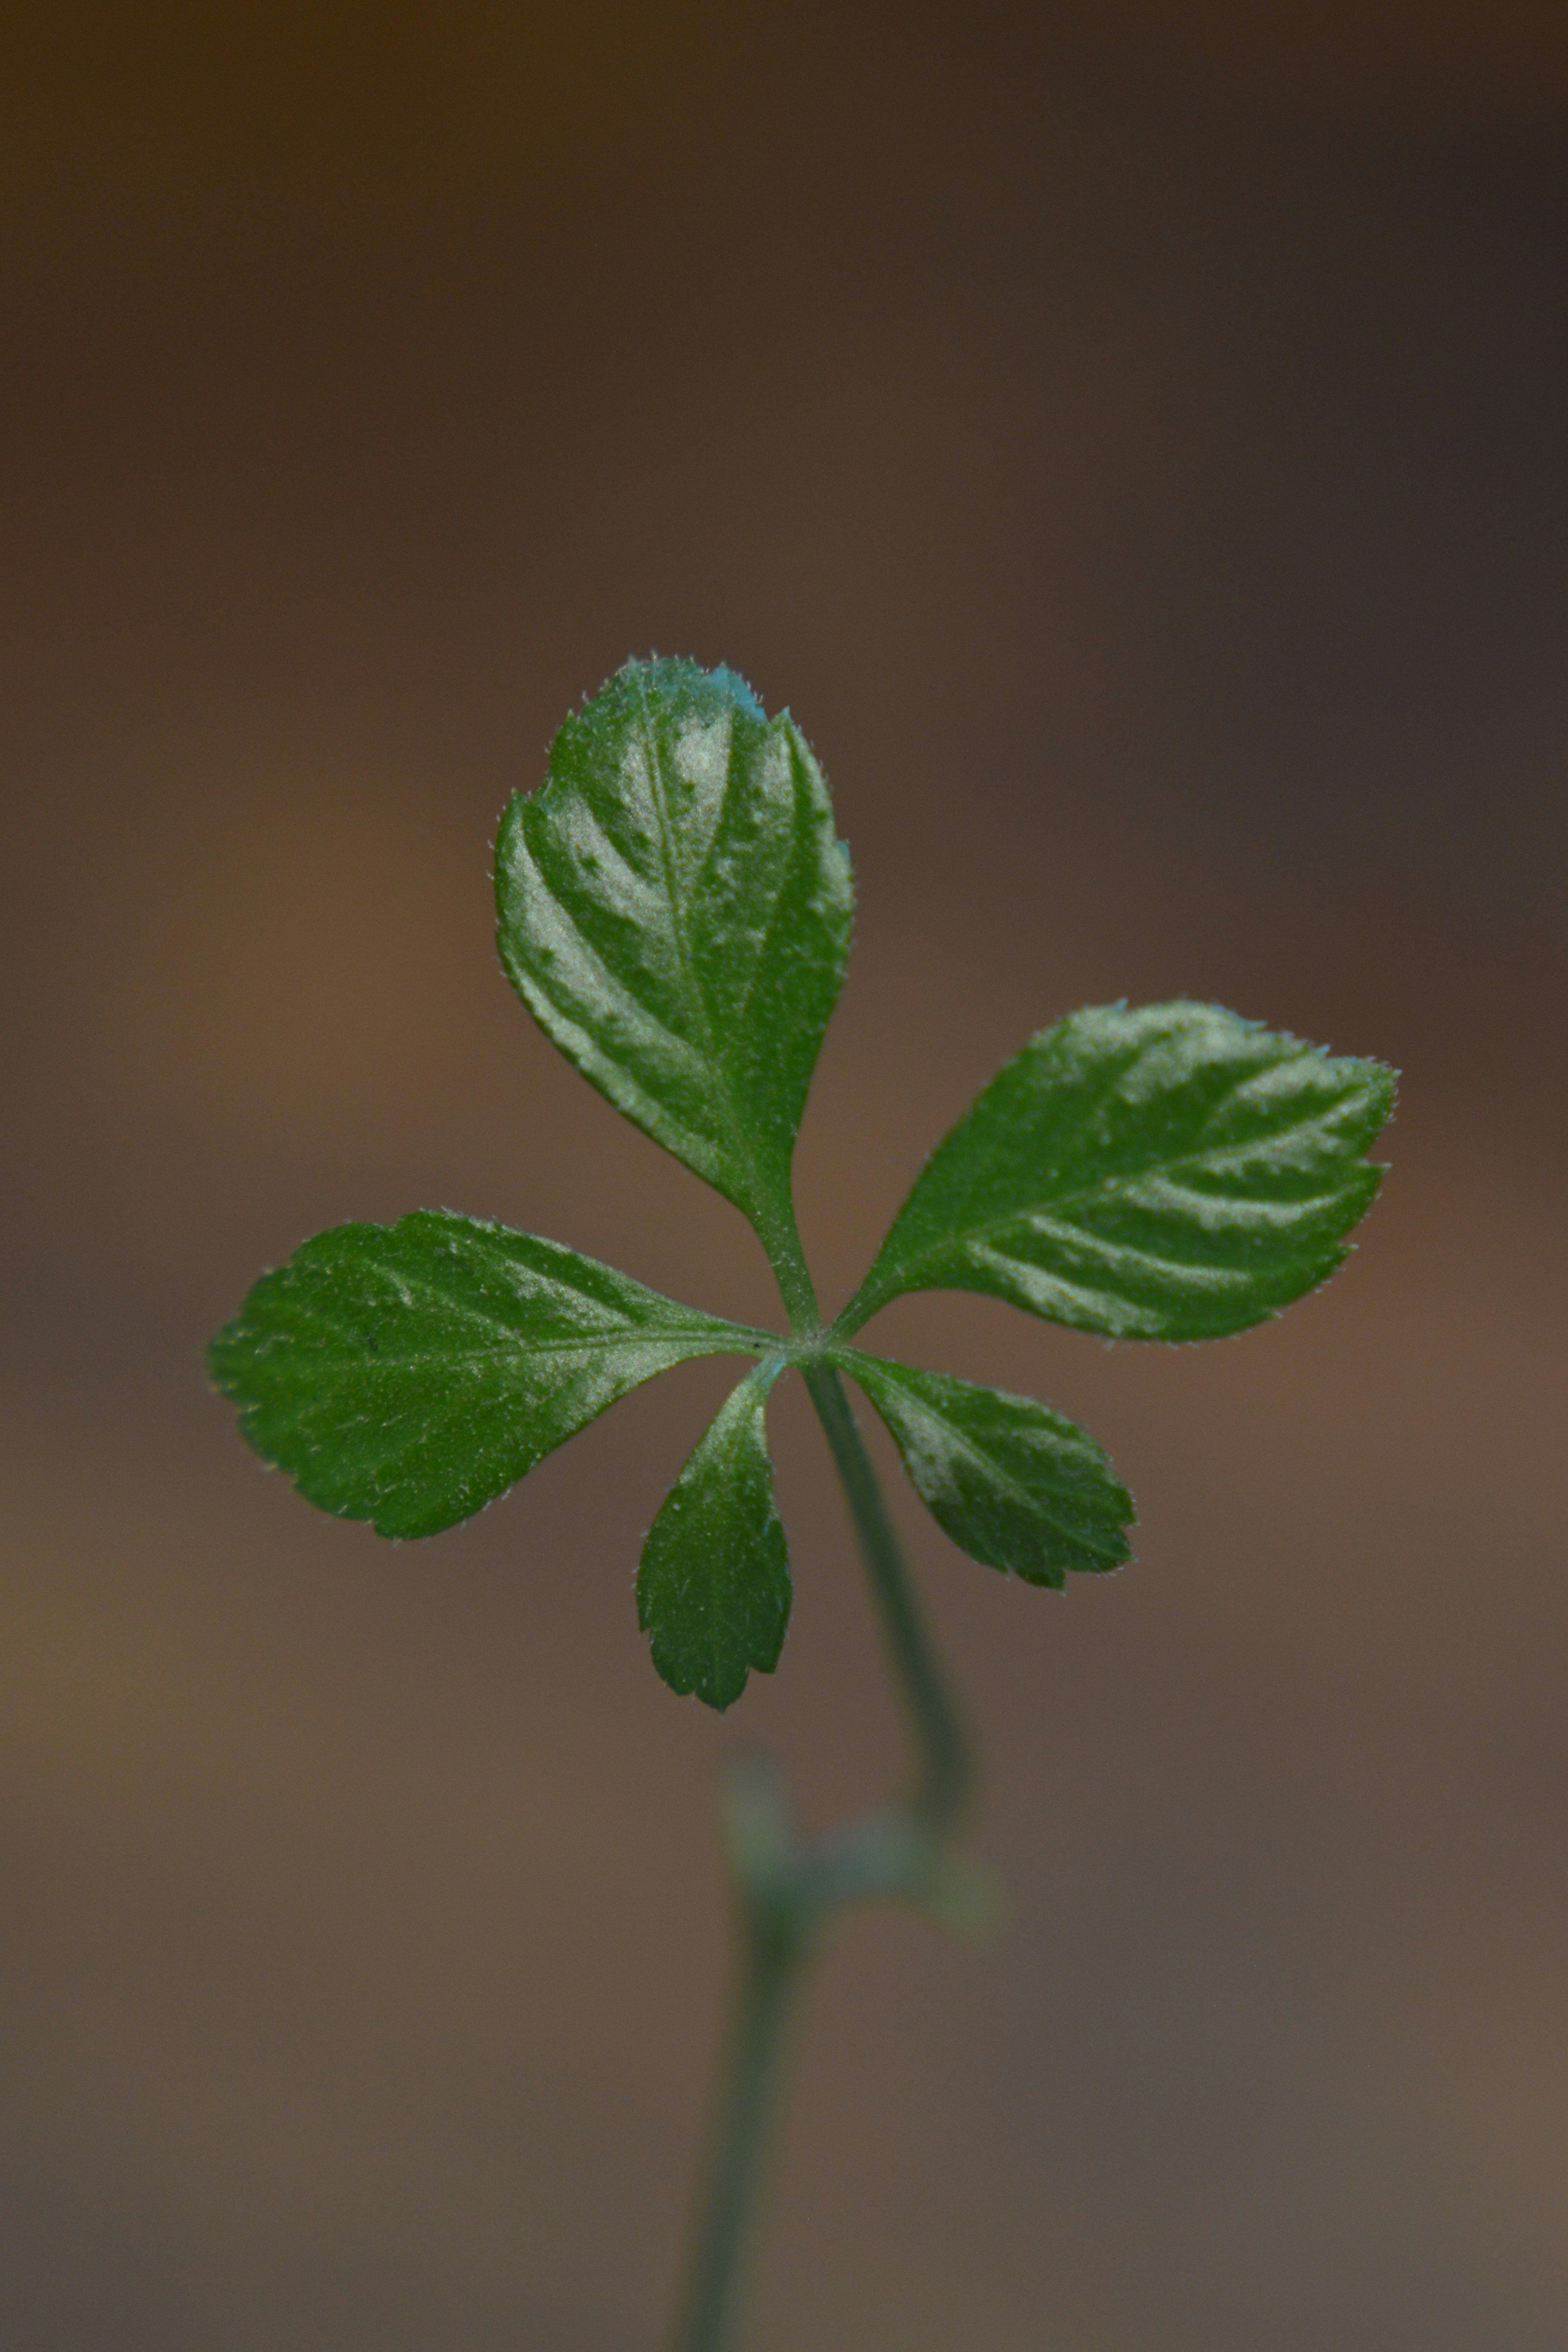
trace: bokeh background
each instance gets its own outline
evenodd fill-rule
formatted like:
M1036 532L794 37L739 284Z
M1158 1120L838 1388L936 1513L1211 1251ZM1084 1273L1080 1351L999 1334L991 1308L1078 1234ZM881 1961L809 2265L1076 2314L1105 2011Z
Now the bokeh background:
M486 869L495 816L574 701L634 649L729 661L799 717L824 756L861 877L859 943L799 1152L804 1224L830 1298L853 1283L925 1149L1028 1032L1076 1003L1193 992L1405 1069L1392 1178L1345 1275L1277 1326L1205 1349L1106 1349L974 1299L905 1301L879 1328L890 1349L1049 1397L1109 1443L1142 1503L1140 1564L1058 1600L962 1561L911 1505L904 1520L989 1759L980 1843L1014 1891L1009 1931L974 1950L890 1914L852 1927L814 1985L758 2289L756 2352L1468 2352L1568 2342L1568 1591L1563 1568L1564 757L1568 751L1568 16L1494 0L1098 0L1083 6L353 5L66 5L10 16L0 77L5 479L5 1586L0 1643L0 2335L27 2352L634 2352L660 2340L715 2061L727 1929L711 1791L737 1742L780 1752L818 1820L889 1788L900 1748L844 1527L798 1395L774 1414L798 1598L784 1668L722 1723L663 1691L643 1655L629 1590L639 1538L726 1373L693 1366L626 1401L466 1530L403 1549L310 1512L241 1449L198 1353L255 1274L322 1223L443 1203L554 1234L721 1311L766 1315L769 1286L736 1215L612 1115L531 1028L493 962Z

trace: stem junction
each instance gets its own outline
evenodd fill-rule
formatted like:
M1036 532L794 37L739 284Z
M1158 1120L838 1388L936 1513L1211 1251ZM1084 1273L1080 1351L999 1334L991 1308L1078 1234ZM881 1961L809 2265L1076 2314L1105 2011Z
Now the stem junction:
M960 1932L981 1933L995 1917L998 1895L986 1872L952 1853L951 1842L973 1802L974 1773L971 1750L868 1454L837 1369L821 1350L823 1337L790 1300L797 1346L786 1350L803 1374L834 1458L871 1586L887 1654L912 1741L915 1767L903 1801L806 1840L796 1835L784 1783L765 1759L743 1759L730 1769L724 1791L725 1840L738 1915L740 1950L734 2008L703 2203L683 2306L669 2352L731 2352L759 2205L784 2045L800 1979L831 1917L849 1903L906 1899Z

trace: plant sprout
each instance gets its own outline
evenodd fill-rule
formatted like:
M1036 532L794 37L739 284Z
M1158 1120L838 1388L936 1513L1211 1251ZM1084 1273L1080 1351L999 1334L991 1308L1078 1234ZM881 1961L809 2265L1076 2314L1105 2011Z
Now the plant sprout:
M804 1378L843 1487L915 1750L905 1800L809 1840L796 1834L782 1783L755 1761L729 1776L724 1811L741 1931L736 2012L675 2352L713 2352L734 2343L784 2024L805 1965L834 1913L866 1898L904 1898L960 1927L984 1916L988 1882L952 1849L974 1788L970 1749L843 1381L847 1373L887 1426L916 1492L959 1549L1024 1583L1051 1588L1127 1562L1133 1504L1095 1439L1043 1402L867 1352L858 1335L891 1299L920 1289L969 1289L1107 1339L1192 1342L1237 1332L1275 1315L1332 1274L1384 1172L1363 1156L1391 1113L1394 1075L1198 1002L1076 1011L1030 1039L984 1090L924 1164L858 1292L826 1321L799 1239L790 1179L794 1140L849 950L854 885L819 765L789 714L770 719L734 672L661 659L629 663L560 729L542 788L511 799L494 861L500 961L548 1037L616 1108L732 1202L751 1221L777 1279L788 1327L750 1328L679 1303L561 1244L443 1210L328 1229L260 1279L210 1347L210 1369L250 1444L315 1504L395 1538L432 1536L479 1510L628 1391L684 1360L719 1354L751 1360L660 1505L642 1549L636 1603L655 1668L670 1688L721 1711L781 1659L792 1585L765 1429L768 1394L787 1370Z

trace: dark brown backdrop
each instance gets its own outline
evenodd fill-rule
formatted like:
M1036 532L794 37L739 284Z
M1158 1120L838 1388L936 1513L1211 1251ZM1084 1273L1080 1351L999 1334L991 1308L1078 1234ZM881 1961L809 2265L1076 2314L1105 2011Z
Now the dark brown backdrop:
M853 1280L925 1147L1028 1031L1073 1003L1191 992L1405 1067L1394 1176L1345 1276L1279 1326L1205 1350L1109 1351L972 1300L908 1302L887 1318L889 1345L1051 1397L1110 1443L1142 1505L1140 1565L1054 1601L961 1561L911 1507L909 1535L987 1746L984 1845L1015 1890L1009 1934L973 1952L892 1916L854 1927L816 1984L761 2286L756 2351L1553 2352L1568 2338L1568 1876L1562 1492L1568 32L1560 8L1144 5L973 10L362 7L33 8L11 21L0 151L5 459L6 1282L0 2334L26 2352L637 2352L659 2340L714 2055L724 1939L710 1814L715 1763L739 1739L783 1749L820 1815L887 1786L899 1748L842 1525L797 1399L776 1414L798 1600L784 1669L722 1725L664 1693L644 1659L629 1595L637 1541L723 1374L694 1368L626 1402L468 1530L403 1549L312 1514L247 1457L200 1378L199 1343L252 1277L321 1223L443 1202L553 1234L723 1310L768 1311L757 1255L732 1213L611 1115L529 1026L492 962L486 844L569 705L634 648L731 661L812 732L858 861L864 919L800 1154L805 1224L831 1297Z

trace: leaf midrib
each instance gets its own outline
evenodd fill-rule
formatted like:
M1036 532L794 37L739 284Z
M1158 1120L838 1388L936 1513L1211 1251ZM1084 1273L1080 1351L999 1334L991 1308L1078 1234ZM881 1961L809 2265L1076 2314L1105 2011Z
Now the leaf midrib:
M747 1125L740 1119L731 1094L727 1064L716 1045L709 1006L698 975L695 958L687 929L685 899L678 887L662 763L649 712L646 678L639 673L637 680L641 729L658 826L660 858L680 969L698 1017L704 1057L715 1074L717 1094L730 1146L747 1180L748 1195L754 1212L763 1206L763 1194ZM731 717L723 800L728 803L734 750L734 720Z
M399 1301L413 1313L422 1307L488 1326L500 1333L513 1336L516 1327L503 1320L498 1311L456 1298L430 1274L381 1266L371 1257L371 1270L403 1293L419 1293L419 1304L405 1295ZM742 1327L668 1299L611 1268L604 1270L641 1290L647 1300L674 1311L683 1320L662 1326L626 1324L624 1333L603 1335L606 1341L620 1337L699 1336L712 1333L743 1332L762 1348L776 1345L776 1336ZM345 1327L333 1310L318 1299L308 1302L308 1312L341 1329ZM592 1295L558 1277L549 1277L565 1297L589 1300ZM576 1343L540 1341L539 1348Z
M526 1341L510 1348L495 1345L431 1351L422 1356L368 1349L362 1341L355 1352L354 1360L363 1363L374 1359L386 1363L406 1366L424 1361L442 1365L492 1360L505 1357L534 1357L612 1351L623 1348L685 1348L699 1353L751 1355L777 1345L776 1340L761 1333L754 1339L738 1339L733 1344L715 1345L710 1337L693 1334L636 1333L539 1342Z

